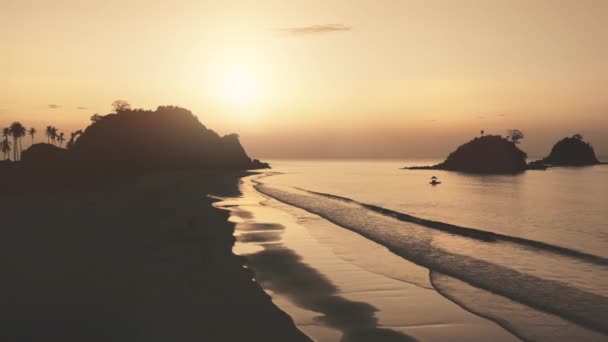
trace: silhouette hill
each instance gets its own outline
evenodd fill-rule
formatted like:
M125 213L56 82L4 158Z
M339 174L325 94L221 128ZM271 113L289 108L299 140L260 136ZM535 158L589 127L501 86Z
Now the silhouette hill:
M46 143L35 144L22 152L22 161L0 163L0 187L6 191L75 190L86 188L102 187L106 184L128 182L144 174L150 174L158 172L170 172L190 169L226 172L268 168L268 164L250 158L240 144L238 135L230 134L223 137L206 127L187 109L169 106L164 106L154 110L143 110L119 109L114 113L103 116L95 114L91 119L93 123L83 131L73 133L67 149Z
M48 143L34 144L23 152L21 161L0 161L0 200L2 204L3 236L0 240L0 267L3 271L0 292L5 293L0 310L0 341L310 341L294 324L290 317L275 306L244 265L245 259L232 253L234 224L228 221L228 213L213 207L214 198L206 195L233 197L239 195L239 178L246 174L243 170L269 166L248 157L235 134L222 137L205 127L188 110L175 107L160 107L154 111L122 109L105 116L95 115L85 132L73 132L67 149L61 147L63 141L55 137L56 129L49 125Z
M548 157L545 158L541 161L549 165L570 166L574 166L595 165L600 163L595 154L593 147L587 142L583 141L582 136L577 134L571 137L567 137L561 140L554 145L551 152Z
M27 163L30 162L58 162L66 160L67 150L48 143L39 143L31 146L27 149L23 151L22 156L22 161Z
M95 115L92 123L64 154L59 153L54 145L39 144L32 146L32 151L24 152L24 162L47 162L51 159L57 158L73 166L78 164L95 165L110 167L114 166L134 168L203 166L210 168L240 170L267 168L267 164L249 158L239 141L238 135L232 134L221 137L215 132L206 127L187 109L170 106L160 106L155 111L147 110L123 110L103 116Z
M444 162L430 167L410 167L406 169L433 169L485 174L511 174L525 171L527 167L526 162L527 154L518 148L515 143L498 135L489 135L476 138L462 145L448 156Z
M234 135L221 137L213 131L208 129L188 110L177 107L159 107L156 111L128 110L100 117L93 124L88 127L70 150L70 158L80 161L95 162L116 162L130 164L199 164L218 166L227 166L239 169L245 169L250 168L252 162L238 141L238 137Z

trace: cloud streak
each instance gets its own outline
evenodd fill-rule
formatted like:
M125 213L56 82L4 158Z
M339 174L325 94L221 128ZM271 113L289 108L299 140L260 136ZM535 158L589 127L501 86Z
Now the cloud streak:
M294 27L282 28L274 29L275 32L297 36L301 36L332 33L341 32L352 31L352 27L342 24L324 24L320 25L316 25L299 27Z
M48 107L50 109L56 109L61 108L61 106L56 104L49 104Z

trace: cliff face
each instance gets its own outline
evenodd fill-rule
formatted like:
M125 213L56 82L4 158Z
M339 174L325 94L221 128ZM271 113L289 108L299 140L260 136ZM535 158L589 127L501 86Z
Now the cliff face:
M521 150L512 142L500 136L484 136L476 138L469 142L461 146L455 151L450 154L444 162L433 167L437 169L474 173L491 174L509 174L522 172L526 170L526 153Z
M222 137L199 122L197 118L188 110L177 107L160 107L155 111L131 110L103 116L87 128L82 135L68 151L70 162L97 163L112 163L133 166L185 166L192 165L236 169L252 169L256 164L249 158L238 140L238 136L234 134Z
M552 165L573 166L594 165L600 163L596 156L592 146L588 143L582 140L581 135L575 135L575 136L562 139L554 145L549 156L542 160L544 163Z

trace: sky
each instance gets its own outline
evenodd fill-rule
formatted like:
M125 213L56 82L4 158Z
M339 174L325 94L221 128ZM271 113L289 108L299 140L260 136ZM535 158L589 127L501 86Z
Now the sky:
M442 157L483 130L488 134L505 134L507 129L518 128L526 134L521 147L532 156L545 156L556 140L579 132L595 146L597 154L608 157L608 0L408 1L311 0L304 1L102 0L0 0L0 127L16 120L42 131L49 123L68 133L87 126L92 113L109 114L114 99L128 100L134 107L152 109L160 105L177 105L192 110L203 124L221 134L238 133L248 153L257 158L373 158Z

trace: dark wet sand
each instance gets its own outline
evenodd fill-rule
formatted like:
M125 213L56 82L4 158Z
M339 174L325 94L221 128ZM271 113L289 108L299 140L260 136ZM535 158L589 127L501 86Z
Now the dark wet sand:
M28 192L0 193L0 268L2 276L0 283L0 340L5 341L305 341L309 339L296 329L291 319L275 306L242 265L242 259L232 253L234 224L227 222L228 213L212 207L211 200L204 195L235 196L238 192L238 175L222 176L197 172L149 177L136 177L121 185L111 184L88 188L78 186L65 191L30 188Z
M273 246L267 246L265 250L248 256L248 263L256 271L255 275L257 280L270 290L287 296L299 307L322 314L319 323L337 329L343 333L341 340L345 342L364 341L416 341L411 337L400 332L379 327L375 313L377 309L368 303L350 300L340 296L338 289L320 273L313 268L302 262L300 257L288 248ZM272 272L261 272L272 268Z

